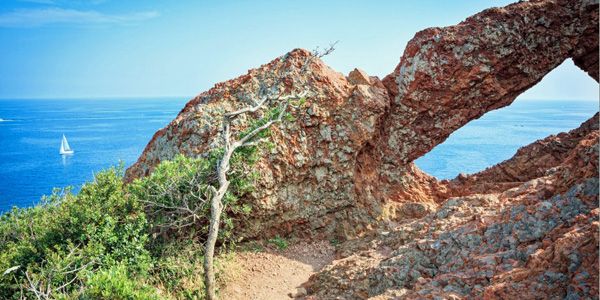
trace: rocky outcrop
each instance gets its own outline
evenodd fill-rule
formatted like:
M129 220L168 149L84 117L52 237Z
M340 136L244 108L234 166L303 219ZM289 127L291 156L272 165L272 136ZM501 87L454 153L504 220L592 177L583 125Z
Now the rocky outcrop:
M500 299L538 299L553 295L560 298L577 299L595 298L598 294L598 216L598 151L599 147L598 114L574 131L559 135L563 141L575 141L564 148L562 162L552 165L541 176L533 178L512 188L497 192L489 191L448 199L436 210L419 219L405 220L396 225L372 233L365 237L349 241L340 246L339 259L312 278L307 286L310 293L318 299L333 299L338 296L344 299L410 299L439 297L443 299L477 298ZM514 158L484 172L497 172L519 158L519 154ZM554 136L523 148L528 149L539 146L542 142L558 139Z
M509 105L517 96L537 83L549 72L569 57L573 59L598 82L598 3L593 1L569 0L521 2L501 8L492 8L468 18L460 24L443 28L430 28L420 32L409 42L395 71L383 80L394 97L376 150L368 155L381 157L379 177L371 185L405 176L404 166L426 153L446 139L452 132L489 111ZM398 191L394 187L382 197L393 198ZM385 186L378 190L386 190Z
M299 72L309 51L295 50L238 78L222 83L192 99L168 126L155 134L138 161L127 171L126 180L147 175L162 160L173 158L178 153L197 157L218 146L219 120L224 112L246 106L269 91L293 92L307 91L311 94L305 106L293 111L295 121L283 123L273 130L274 149L264 151L257 167L261 172L256 191L245 200L254 207L253 220L241 227L241 235L248 238L276 234L325 234L348 238L369 230L386 220L401 221L408 218L420 218L434 211L451 196L463 196L482 191L500 193L546 175L570 157L567 153L579 144L578 138L569 134L569 141L559 136L522 150L513 160L480 174L441 182L419 170L412 162L444 140L459 127L491 110L508 105L521 93L535 84L567 58L571 58L580 67L598 81L598 3L586 0L539 0L513 4L502 8L488 9L454 26L422 30L410 41L395 71L381 80L357 69L346 77L332 70L316 58L304 72ZM242 119L236 130L247 127L249 119ZM562 188L547 193L563 193ZM586 132L598 130L590 125Z
M428 152L436 145L444 141L452 132L487 112L510 104L517 96L537 83L549 72L568 58L586 60L579 64L598 81L598 3L578 0L559 1L534 1L522 2L502 8L492 8L470 17L458 25L442 28L429 28L418 33L408 44L400 63L393 74L398 87L385 129L387 143L380 144L388 158L402 158L404 163L410 162Z
M347 239L339 248L339 259L312 278L306 288L313 299L464 298L545 298L549 295L567 299L598 298L598 114L574 130L541 140L520 149L514 157L477 174L462 175L453 180L439 181L419 170L412 162L446 139L452 132L489 111L508 105L521 93L537 83L556 66L569 58L598 82L598 2L586 0L534 0L486 10L454 26L427 29L420 32L409 42L396 70L382 80L356 68L346 78L316 59L302 72L309 51L297 49L240 77L220 84L192 99L169 125L155 134L139 159L126 173L126 181L148 175L160 161L171 159L178 153L198 157L219 146L220 119L223 113L247 106L269 92L289 93L306 91L311 94L304 105L292 111L293 119L272 129L270 138L275 146L264 150L256 167L260 173L255 192L243 200L253 206L252 218L239 226L237 234L245 238L266 237L276 234L317 235ZM250 118L242 118L233 129L242 130L249 125Z
M461 176L451 181L443 181L447 186L448 194L459 196L479 193L500 192L518 186L527 181L546 176L554 171L564 162L568 159L573 149L583 141L587 140L599 130L599 116L597 112L594 116L577 128L567 133L560 133L535 142L519 149L513 157L492 167L478 173L466 176ZM559 190L549 191L549 195L562 192L571 184L568 183ZM588 178L594 174L587 174Z
M592 299L598 295L598 207L598 178L592 178L572 187L566 192L541 201L530 198L544 182L533 181L519 188L499 194L482 194L448 199L440 209L424 218L402 224L387 232L381 232L375 237L353 241L351 245L341 245L342 250L355 253L338 260L313 277L307 286L310 293L318 299L430 299L437 296L441 299L479 298L494 299L542 299L552 295L558 298L579 299ZM357 250L358 245L368 245L369 249Z
M253 219L247 224L240 226L240 235L250 237L261 235L296 233L303 234L314 232L348 234L365 229L353 225L358 224L368 225L374 221L370 208L362 208L354 195L355 163L358 153L372 141L379 131L382 116L389 107L387 91L377 77L370 77L359 71L349 79L331 69L318 59L313 60L305 72L299 73L310 52L297 49L238 78L222 83L192 99L175 119L167 127L156 133L137 162L127 170L127 180L148 174L161 160L170 159L180 152L190 156L201 156L209 150L219 146L220 140L218 136L222 114L251 104L252 99L259 99L265 92L260 86L266 86L284 93L308 91L311 95L303 107L292 111L295 120L285 122L272 129L271 140L276 147L264 150L262 156L255 168L261 172L254 192L246 201L253 207ZM234 130L241 130L248 125L248 119L243 119ZM278 86L272 86L278 77L283 77Z

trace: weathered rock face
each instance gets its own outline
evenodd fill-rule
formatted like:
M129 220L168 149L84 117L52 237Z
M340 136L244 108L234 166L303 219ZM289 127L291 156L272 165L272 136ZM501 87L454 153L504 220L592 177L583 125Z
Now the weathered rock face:
M254 207L252 219L240 225L238 234L246 238L265 237L273 234L322 235L350 238L362 233L364 237L348 240L339 247L339 260L311 278L307 287L313 299L420 298L545 298L549 295L569 299L598 298L598 114L574 130L541 140L520 149L514 157L480 173L439 181L419 170L412 162L446 139L453 131L489 111L508 105L521 93L541 80L543 76L568 58L598 82L598 2L586 0L537 0L486 10L455 26L427 29L418 33L409 43L395 71L382 80L356 69L346 77L332 70L316 58L304 73L300 71L310 52L295 50L238 78L222 83L192 99L169 125L155 134L138 161L127 171L126 180L148 175L157 164L180 153L190 156L200 156L219 146L220 119L223 113L247 106L270 90L285 93L308 91L311 95L305 105L293 111L295 121L285 122L271 130L275 149L265 149L256 167L261 175L255 192L244 200ZM248 117L235 124L235 130L243 130L251 122Z
M259 83L270 87L280 75L284 78L279 85L271 88L286 93L307 91L311 94L305 106L292 112L296 120L292 122L285 122L273 129L271 138L276 146L274 150L266 150L256 167L260 174L255 193L247 200L253 207L253 221L240 227L241 234L249 237L272 232L283 234L290 232L299 233L319 229L349 233L357 228L339 228L345 224L369 224L372 220L367 209L357 209L354 193L355 164L357 153L373 139L381 126L380 121L389 104L387 91L377 78L358 78L353 85L343 75L332 70L319 60L314 60L305 73L298 73L310 52L303 50L295 50L257 69L249 71L247 75L220 84L190 101L174 121L155 135L138 161L127 172L127 179L147 175L161 160L170 159L179 153L194 156L199 156L211 149L219 146L219 126L222 114L251 104L251 99L259 99L263 92ZM242 129L248 125L248 119L243 119L234 130ZM352 221L338 223L333 221L346 219L352 209Z
M517 186L500 192L474 193L468 196L447 199L439 209L420 219L406 220L384 232L380 231L359 239L348 241L340 247L340 258L321 272L312 277L308 285L310 293L318 299L332 299L339 297L346 299L407 299L440 297L440 299L480 298L497 299L541 299L552 295L559 298L578 299L592 299L598 296L598 215L598 149L599 143L598 114L568 134L559 135L563 141L571 141L560 154L565 158L541 175ZM518 156L485 172L498 174ZM539 147L541 143L537 142L524 148Z
M250 105L252 100L265 94L264 88L285 93L307 91L311 93L306 106L294 111L296 121L284 123L273 129L272 139L276 147L271 151L265 151L257 167L261 173L256 192L244 200L254 207L253 219L241 228L244 237L275 234L334 234L348 238L367 230L379 221L420 218L437 209L450 196L463 196L482 191L500 193L546 174L571 157L567 153L581 141L570 134L568 140L559 136L524 149L512 160L494 169L449 182L441 182L419 170L412 162L446 139L450 133L488 111L508 105L521 93L538 82L546 74L570 57L580 67L598 81L598 2L584 0L537 0L486 10L455 26L427 29L418 33L409 43L395 71L382 80L356 69L346 77L330 69L320 60L314 60L304 73L299 73L308 51L295 50L238 78L222 83L192 99L168 126L155 134L138 161L127 170L126 179L145 176L162 160L173 158L178 153L198 157L219 145L220 118L224 112ZM591 122L579 138L597 129ZM589 178L585 174L569 173L575 179ZM248 125L248 118L236 125L241 129ZM545 193L560 193L567 191L560 188Z
M509 105L517 96L540 81L542 77L568 58L572 59L598 82L598 3L593 1L569 0L553 1L532 1L516 3L503 8L492 8L470 17L458 25L442 28L429 28L418 33L408 44L399 64L393 73L386 77L383 81L394 97L377 149L370 156L379 155L382 159L380 176L373 184L401 177L404 171L401 167L421 156L446 139L452 132L489 111ZM386 197L394 197L393 190Z
M520 94L538 82L549 72L569 57L586 61L579 64L598 81L598 3L571 0L567 1L535 1L518 3L502 8L491 8L471 17L457 25L444 28L432 28L421 31L408 43L400 63L392 75L399 87L385 127L387 143L380 143L389 158L403 158L403 162L410 162L428 152L436 145L444 141L448 135L471 120L481 116L488 111L508 105Z
M519 188L500 194L484 194L448 199L440 209L422 219L404 223L393 229L373 237L352 241L340 247L347 253L354 253L336 261L311 278L307 286L311 294L321 299L429 299L437 295L441 299L481 298L494 299L542 299L552 294L558 298L591 299L598 296L598 223L597 178L592 178L573 187L565 193L540 201L531 197L536 188L545 183L533 181ZM360 246L368 245L368 249L360 250Z

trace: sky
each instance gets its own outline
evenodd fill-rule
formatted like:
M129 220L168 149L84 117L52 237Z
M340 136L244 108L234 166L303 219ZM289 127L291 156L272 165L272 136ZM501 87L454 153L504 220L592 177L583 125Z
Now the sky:
M1 0L0 5L0 98L56 98L193 96L211 87L216 83L236 77L295 48L312 49L338 40L336 51L324 59L330 66L346 74L357 66L369 74L382 77L390 73L397 64L406 44L416 32L428 27L453 25L486 8L505 5L513 1L500 0L484 1L480 0L358 1L259 1L239 0L233 1L85 0ZM598 100L598 84L577 68L569 59L520 97L524 99L571 99Z

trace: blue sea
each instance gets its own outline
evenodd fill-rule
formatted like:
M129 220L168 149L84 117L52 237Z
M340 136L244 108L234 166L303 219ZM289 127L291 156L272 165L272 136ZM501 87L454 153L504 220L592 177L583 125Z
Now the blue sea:
M447 140L422 157L414 162L423 170L439 179L452 179L460 173L470 174L475 173L512 157L519 148L550 135L574 129L594 115L599 109L598 101L565 101L517 100L507 107L487 113L479 119L472 121L449 136Z
M35 204L43 194L51 194L53 187L73 186L77 190L83 183L92 179L94 173L123 161L127 167L135 162L154 133L173 119L184 105L187 99L181 98L141 99L106 99L58 100L54 99L34 100L0 100L0 211L5 211L14 206L24 207ZM425 171L439 178L453 178L459 173L473 173L511 157L518 148L546 136L575 128L598 110L598 103L594 101L519 101L508 107L488 113L480 119L473 121L454 133L442 144L415 162ZM59 156L60 141L64 133L76 154L70 156Z
M121 161L127 166L135 162L155 132L169 123L183 107L188 99L181 98L142 99L77 99L61 100L52 99L34 100L23 99L15 100L0 100L0 183L0 212L8 210L13 206L28 206L36 203L42 195L51 193L53 188L71 186L76 190L85 182L92 179L94 172L116 165ZM61 139L64 133L71 147L76 152L71 156L60 156L59 151Z

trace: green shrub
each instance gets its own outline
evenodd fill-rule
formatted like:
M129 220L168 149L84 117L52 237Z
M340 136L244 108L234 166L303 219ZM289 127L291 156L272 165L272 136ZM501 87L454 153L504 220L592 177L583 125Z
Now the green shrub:
M175 234L189 236L196 236L196 231L201 232L207 231L207 224L196 219L194 215L206 216L210 214L206 199L209 195L209 186L214 184L214 179L212 167L208 160L188 158L180 154L174 160L161 162L155 169L150 176L140 179L136 179L128 188L132 198L145 206L152 232L158 235L167 233L171 235ZM176 208L176 207L186 207L189 211Z
M145 209L153 235L159 242L166 242L167 236L169 240L185 239L196 239L203 240L207 236L210 214L210 207L211 187L217 187L216 167L217 161L222 157L222 150L218 149L210 153L207 157L192 159L179 154L173 161L163 161L155 168L151 175L134 181L128 188L132 198L145 205ZM247 204L238 202L241 197L252 191L257 175L250 167L258 160L256 147L245 147L234 154L231 161L230 182L230 187L223 200L224 210L219 238L220 243L227 243L236 242L232 231L235 225L234 217L240 219L251 212L251 207Z
M168 295L180 299L202 299L204 294L203 271L203 243L208 233L210 210L211 187L217 187L216 166L223 154L222 149L216 149L204 157L194 159L179 155L172 160L161 162L149 176L136 180L128 186L128 192L131 198L144 205L152 238L149 249L155 261L150 273L149 281ZM251 168L260 158L257 147L242 147L232 156L229 176L230 184L228 191L223 199L224 208L219 239L220 245L233 245L237 238L234 234L234 226L253 210L248 204L238 201L245 195L252 192L258 174Z
M289 245L287 241L283 238L279 236L277 236L269 240L269 244L270 243L276 246L279 250L283 250L287 249Z
M85 275L89 272L124 264L132 273L143 274L150 268L151 261L146 246L147 239L145 215L138 202L126 197L123 189L122 167L109 169L96 174L94 181L83 185L78 195L71 194L69 190L55 190L51 196L43 198L41 203L31 208L15 209L0 216L0 273L11 270L8 274L0 276L0 299L19 298L22 292L29 298L35 296L26 290L35 286L50 288L54 296L70 294L85 284Z
M156 292L156 289L140 282L132 280L130 275L127 270L128 268L121 264L90 274L86 282L86 287L81 299L103 299L126 300L160 299Z
M203 249L203 245L192 240L182 240L163 244L153 249L155 254L156 260L153 267L150 272L150 279L153 285L177 299L204 299Z
M37 298L36 293L42 293L56 299L158 299L157 288L165 298L198 299L203 297L203 242L208 232L210 210L209 203L211 188L217 186L216 166L223 153L222 149L217 149L202 158L192 159L181 155L170 161L165 161L158 165L150 176L137 180L125 187L122 180L123 167L111 168L96 174L94 180L83 185L78 194L72 194L69 189L56 189L37 205L29 208L16 208L0 216L0 299ZM260 158L258 146L240 147L232 156L229 175L230 187L223 199L224 209L219 239L221 245L235 244L234 226L241 223L252 210L251 206L239 200L252 191L258 176L253 167ZM247 129L257 128L279 113L273 109ZM257 138L269 137L270 131L264 130ZM180 213L183 207L194 214Z

